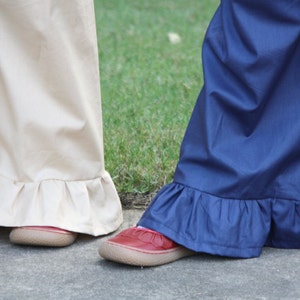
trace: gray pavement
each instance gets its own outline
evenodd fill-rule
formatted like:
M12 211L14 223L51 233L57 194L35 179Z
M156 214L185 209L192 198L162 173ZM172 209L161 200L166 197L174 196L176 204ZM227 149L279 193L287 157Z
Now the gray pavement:
M284 250L265 248L260 258L243 260L215 257L204 254L186 258L164 266L149 268L140 268L121 265L105 261L98 256L97 251L100 238L95 239L88 236L81 236L74 245L66 248L56 249L25 247L11 245L8 240L9 229L0 228L0 300L9 299L58 299L62 300L73 299L213 299L300 299L300 250ZM121 229L135 224L142 212L141 210L124 210L125 219Z

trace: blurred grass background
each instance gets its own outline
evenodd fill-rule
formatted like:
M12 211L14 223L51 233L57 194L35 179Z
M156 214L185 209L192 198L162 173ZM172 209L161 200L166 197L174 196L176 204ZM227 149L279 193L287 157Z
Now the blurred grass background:
M95 0L95 7L99 48L104 134L106 168L111 174L119 192L126 193L150 193L171 181L179 155L180 144L197 97L203 83L201 61L201 47L204 35L209 22L219 2L215 0ZM172 44L167 35L171 32L178 34L182 40L178 43Z

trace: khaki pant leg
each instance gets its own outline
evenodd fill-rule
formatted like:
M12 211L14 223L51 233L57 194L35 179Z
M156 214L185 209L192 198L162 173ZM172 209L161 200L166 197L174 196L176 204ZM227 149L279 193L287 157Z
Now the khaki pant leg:
M116 230L122 220L120 201L110 176L105 170L103 145L98 57L93 0L25 0L0 0L0 226L50 225L73 231L96 235L104 234Z

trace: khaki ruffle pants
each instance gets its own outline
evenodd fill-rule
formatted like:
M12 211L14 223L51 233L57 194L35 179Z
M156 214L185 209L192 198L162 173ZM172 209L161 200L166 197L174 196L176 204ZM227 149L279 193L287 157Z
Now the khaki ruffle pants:
M0 0L0 226L10 227L31 225L54 226L72 231L95 235L107 234L117 229L122 221L122 217L120 201L110 175L105 171L103 146L98 56L93 0Z

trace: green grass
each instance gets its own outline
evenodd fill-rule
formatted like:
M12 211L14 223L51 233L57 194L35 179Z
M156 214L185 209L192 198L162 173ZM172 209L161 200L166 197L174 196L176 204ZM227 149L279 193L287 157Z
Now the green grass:
M96 0L95 3L99 48L103 114L106 169L110 172L119 192L150 192L159 188L166 183L171 181L178 158L180 144L197 97L202 86L201 47L206 28L218 4L219 0ZM174 32L180 35L181 43L171 44L168 39L168 32Z

